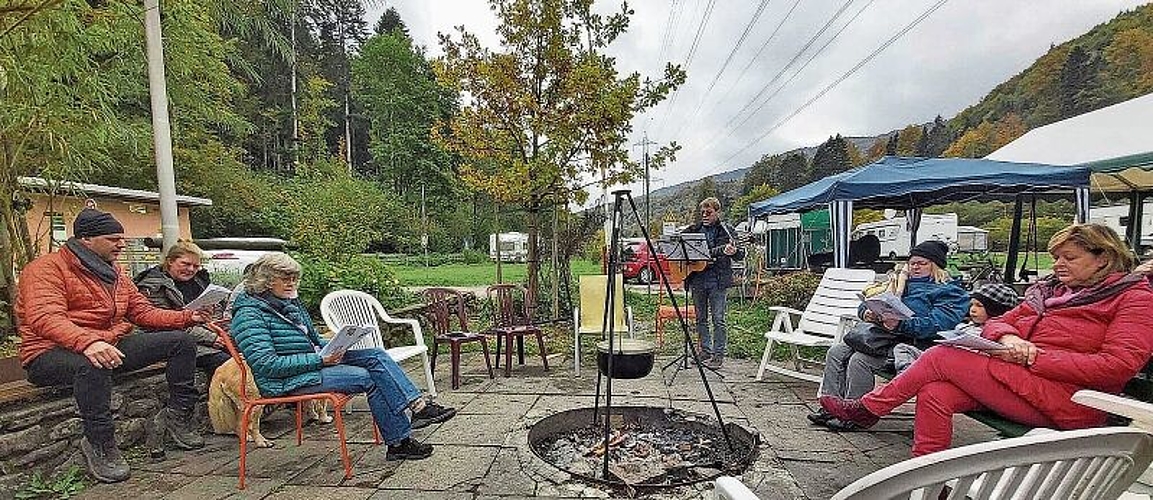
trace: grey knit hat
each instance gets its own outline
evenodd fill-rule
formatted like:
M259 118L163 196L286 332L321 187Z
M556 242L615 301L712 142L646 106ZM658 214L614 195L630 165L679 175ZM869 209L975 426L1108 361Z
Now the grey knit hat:
M971 298L978 300L984 307L989 317L999 317L1018 305L1019 298L1016 292L1011 286L1000 283L987 283L977 286L970 294Z

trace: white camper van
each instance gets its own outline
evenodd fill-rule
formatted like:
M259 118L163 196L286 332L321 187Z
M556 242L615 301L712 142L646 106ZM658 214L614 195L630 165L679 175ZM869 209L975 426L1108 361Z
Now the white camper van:
M911 248L910 241L910 234L907 228L905 217L893 217L882 221L860 224L853 232L851 238L855 240L867 234L875 235L880 243L880 256L895 259L907 257ZM957 216L954 212L949 214L924 214L917 232L917 243L932 240L944 241L953 252L957 249L958 231Z
M528 242L528 234L517 232L499 233L500 247L500 258L502 262L526 262L528 254L527 244ZM497 234L492 233L489 239L489 255L491 260L496 261L498 257L497 250Z

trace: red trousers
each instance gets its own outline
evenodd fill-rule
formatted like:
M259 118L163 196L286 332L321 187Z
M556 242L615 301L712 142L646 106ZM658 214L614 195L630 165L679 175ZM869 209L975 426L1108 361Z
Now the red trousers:
M887 384L862 397L861 402L869 411L878 416L885 415L915 396L917 400L914 421L914 440L912 455L917 456L947 449L951 443L954 414L981 409L989 409L1008 419L1035 427L1055 427L1051 420L1007 387L990 375L988 368L990 364L1004 362L975 352L939 345L928 350L907 369Z

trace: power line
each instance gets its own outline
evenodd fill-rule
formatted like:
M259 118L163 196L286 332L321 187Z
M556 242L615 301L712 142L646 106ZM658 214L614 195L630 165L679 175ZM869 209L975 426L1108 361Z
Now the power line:
M767 84L763 86L761 90L727 121L722 130L726 130L730 129L736 119L745 113L756 102L763 96L765 92L785 74L816 41L820 36L824 34L847 9L852 4L854 0L847 0L822 27L821 29L814 34L790 60Z
M869 0L866 4L859 9L842 27L819 48L814 52L810 56L798 69L771 94L763 101L735 127L738 128L746 123L751 119L773 99L777 95L803 72L813 60L817 57L851 25L875 0Z
M665 26L665 30L662 36L661 44L658 59L664 61L672 43L675 38L675 23L677 19L679 10L679 6L684 5L678 0L672 0L669 8L669 12Z
M736 54L759 19L768 4L772 0L761 0L755 12L750 20L745 27L733 48L729 53L721 67L716 73L704 94L693 111L692 118L681 121L681 125L673 135L674 137L678 136L688 122L692 122L699 114L709 95Z
M746 64L741 70L733 84L732 83L719 101L723 102L740 81L750 68L759 58L764 51L769 45L800 3L802 0L796 0L789 10L777 25L766 41L761 45L756 53Z
M903 36L910 31L946 3L949 0L939 0L911 22L850 69L828 85L810 99L748 144L725 159L719 165L724 165L739 155L752 147L806 109L864 66Z
M716 0L709 0L704 13L698 26L695 36L684 64L684 68L687 75L704 31L711 17L715 4ZM680 88L677 88L672 92L667 109L668 110L662 120L659 130L664 130L667 121L675 106L677 98L679 94Z

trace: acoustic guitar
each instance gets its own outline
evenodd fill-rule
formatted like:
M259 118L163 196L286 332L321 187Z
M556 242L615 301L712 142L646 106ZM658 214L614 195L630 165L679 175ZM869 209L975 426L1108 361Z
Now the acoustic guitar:
M703 271L709 264L712 260L706 259L701 260L679 261L668 261L670 279L674 282L682 282L693 272ZM737 247L748 245L751 239L751 234L734 234L728 230L727 226L723 225L721 227L728 233L729 239L732 244Z

